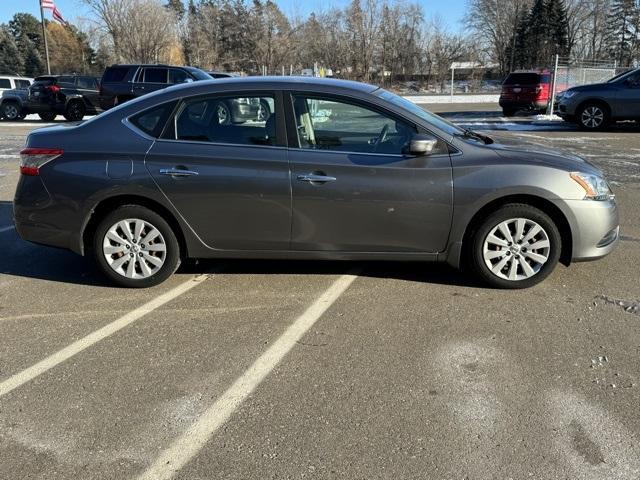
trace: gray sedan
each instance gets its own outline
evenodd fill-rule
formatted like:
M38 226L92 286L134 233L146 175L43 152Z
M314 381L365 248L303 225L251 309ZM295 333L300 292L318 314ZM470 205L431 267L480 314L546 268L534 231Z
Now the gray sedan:
M172 87L121 105L75 127L59 126L32 131L22 152L21 175L14 202L15 226L23 239L94 256L102 271L119 286L146 287L162 282L176 270L183 258L255 258L435 261L471 269L489 285L504 288L527 288L546 278L558 263L597 259L611 252L618 239L618 212L615 199L600 170L580 158L557 153L505 147L483 135L460 128L394 94L374 86L346 81L283 77L221 79ZM240 122L219 122L220 104L269 104L269 114Z

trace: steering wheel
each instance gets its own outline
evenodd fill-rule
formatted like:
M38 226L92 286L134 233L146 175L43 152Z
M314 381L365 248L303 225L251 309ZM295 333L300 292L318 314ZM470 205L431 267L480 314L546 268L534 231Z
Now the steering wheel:
M376 152L380 144L384 142L386 140L388 129L389 131L389 124L385 124L377 138L375 140L373 146L373 152Z

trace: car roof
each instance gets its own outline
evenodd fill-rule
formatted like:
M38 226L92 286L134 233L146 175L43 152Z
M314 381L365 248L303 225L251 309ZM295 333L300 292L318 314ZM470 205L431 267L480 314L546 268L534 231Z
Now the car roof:
M182 84L169 87L173 90L183 88L193 88L210 84L230 86L236 85L243 88L264 88L287 89L295 89L301 87L317 86L327 88L332 88L355 91L365 93L372 93L380 87L374 85L348 80L323 78L300 76L248 76L246 77L228 77L202 81L197 82L193 84Z

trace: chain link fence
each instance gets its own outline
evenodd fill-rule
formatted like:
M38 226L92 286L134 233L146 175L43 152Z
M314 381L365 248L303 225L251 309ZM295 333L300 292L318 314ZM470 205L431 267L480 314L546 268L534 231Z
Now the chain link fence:
M556 93L563 91L575 86L582 85L605 82L624 69L618 69L616 62L611 60L577 60L573 59L559 58L555 78L555 89Z

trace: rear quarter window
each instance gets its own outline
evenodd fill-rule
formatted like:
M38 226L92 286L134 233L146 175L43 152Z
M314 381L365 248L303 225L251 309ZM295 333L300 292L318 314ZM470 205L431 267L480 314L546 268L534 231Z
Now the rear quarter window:
M153 137L159 137L168 118L177 103L174 101L154 107L129 117L129 122L146 134Z
M12 89L11 84L10 79L6 78L0 78L0 88Z
M102 83L120 82L124 80L129 70L129 67L110 67L105 70L102 79Z

